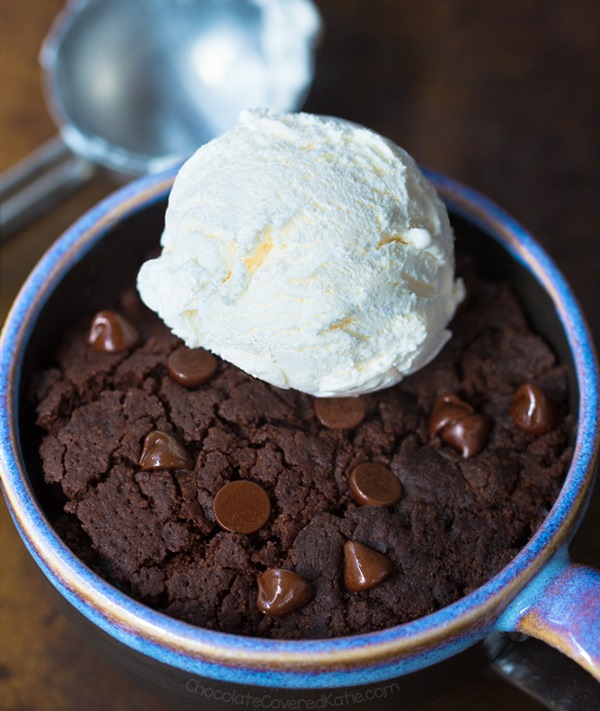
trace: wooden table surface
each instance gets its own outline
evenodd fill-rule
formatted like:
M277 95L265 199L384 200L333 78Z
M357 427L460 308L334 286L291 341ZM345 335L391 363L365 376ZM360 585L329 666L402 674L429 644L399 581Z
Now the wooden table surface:
M374 128L404 146L422 164L473 186L505 207L536 235L569 279L588 319L597 345L600 341L600 249L599 94L596 82L600 74L600 4L595 0L418 0L319 0L325 26L314 85L305 109L349 118ZM18 711L132 710L167 711L168 707L106 664L72 629L53 605L2 504L0 551L0 708ZM37 55L42 40L62 4L61 0L0 0L0 41L2 45L0 112L0 171L8 167L56 132L42 95ZM99 178L0 248L0 320L4 317L21 283L44 250L84 211L115 188L108 180ZM482 674L466 685L456 687L423 706L424 711L464 709L537 709L540 705L500 682ZM587 563L600 563L600 497L598 493L571 549L575 557Z

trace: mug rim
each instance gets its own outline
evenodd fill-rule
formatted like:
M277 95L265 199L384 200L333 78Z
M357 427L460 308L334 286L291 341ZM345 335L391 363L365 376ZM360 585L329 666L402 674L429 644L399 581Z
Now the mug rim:
M239 680L240 668L248 672L247 683L265 684L264 673L277 686L294 687L309 674L343 674L370 667L367 681L390 678L380 666L405 656L417 656L470 630L482 627L483 621L495 617L569 538L587 500L600 447L598 388L598 367L591 337L573 293L555 264L527 230L489 199L452 179L424 170L451 212L473 223L497 241L542 284L557 312L573 358L579 394L578 424L572 460L561 490L545 520L524 547L503 569L481 586L455 602L421 618L375 632L327 639L277 640L213 631L165 615L131 598L88 568L59 538L35 499L21 458L18 429L18 392L23 354L39 314L57 284L76 261L84 256L118 221L167 198L178 167L140 179L113 193L77 220L46 252L22 287L5 322L0 343L0 476L11 515L30 553L54 585L79 611L115 639L176 667L192 671L201 663L204 676L229 681ZM312 687L333 686L330 679L325 684L313 679ZM442 658L433 650L429 664ZM485 635L475 633L470 644Z

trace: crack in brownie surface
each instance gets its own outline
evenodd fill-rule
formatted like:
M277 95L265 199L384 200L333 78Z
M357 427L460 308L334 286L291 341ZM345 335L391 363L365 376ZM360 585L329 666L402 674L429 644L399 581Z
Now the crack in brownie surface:
M454 336L435 361L394 387L364 397L366 413L362 422L350 431L326 427L315 414L315 398L293 391L276 389L221 361L210 381L190 390L168 376L166 360L181 344L131 293L124 295L119 310L142 333L142 345L122 353L99 353L87 344L88 323L65 335L57 352L55 366L37 376L35 385L39 423L46 431L40 450L47 482L63 490L66 512L54 523L62 538L97 572L134 597L170 615L211 629L276 638L317 638L369 632L409 621L449 604L485 582L513 558L544 519L558 492L571 455L568 443L570 419L566 414L566 374L547 345L531 331L515 298L505 285L485 282L468 273L468 297L451 325ZM464 458L427 428L436 397L448 391L457 394L493 423L487 446L476 456ZM259 484L269 496L272 511L266 524L250 536L221 529L215 520L212 500L226 483L245 478ZM310 583L313 597L300 608L279 616L264 615L256 606L258 576L271 567L289 569ZM560 411L557 426L537 438L516 428L509 411L515 391L525 382L539 385ZM351 494L348 478L357 465L368 462L386 466L401 483L401 498L390 507L359 505ZM369 589L350 593L344 585L344 543L355 541L390 558L393 574ZM193 469L143 471L138 463L145 436L156 430L173 436L195 459Z

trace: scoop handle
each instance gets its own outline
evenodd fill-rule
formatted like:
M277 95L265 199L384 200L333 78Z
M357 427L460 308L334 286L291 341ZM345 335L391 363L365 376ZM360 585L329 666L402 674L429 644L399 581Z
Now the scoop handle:
M29 223L49 210L64 198L89 181L96 169L92 163L75 155L66 145L59 135L45 143L28 156L0 176L0 241L4 240Z
M499 631L515 633L523 639L533 638L512 646L509 651L494 662L493 669L505 679L544 703L550 708L566 711L572 709L595 708L592 700L600 698L600 583L600 571L570 561L566 548L558 551L553 558L505 610L496 627ZM575 662L580 668L545 645L555 648ZM536 639L547 644L542 645Z

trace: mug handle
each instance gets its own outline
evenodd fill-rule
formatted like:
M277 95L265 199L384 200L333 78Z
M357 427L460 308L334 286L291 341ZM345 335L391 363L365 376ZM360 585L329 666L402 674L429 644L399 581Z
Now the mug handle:
M574 665L542 645L529 641L511 646L510 650L495 661L492 667L500 676L547 704L551 708L587 708L576 704L585 699L598 698L600 677L600 571L571 561L566 546L557 552L549 562L511 603L498 620L495 630L540 640L570 658L590 674L583 673Z

